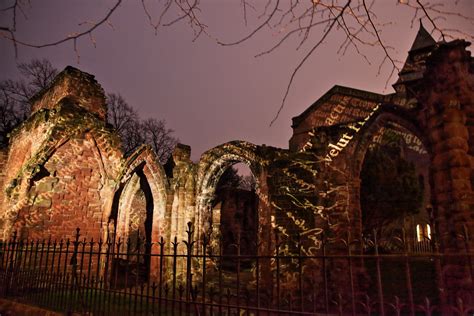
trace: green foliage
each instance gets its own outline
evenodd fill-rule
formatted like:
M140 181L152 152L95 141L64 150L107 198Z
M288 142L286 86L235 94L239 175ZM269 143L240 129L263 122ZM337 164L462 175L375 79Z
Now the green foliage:
M363 226L364 232L370 232L374 229L380 230L383 226L387 226L396 221L402 219L407 215L418 213L422 206L424 189L423 183L418 176L414 164L404 159L400 145L396 145L392 143L391 145L380 145L368 150L365 157L361 172L361 186L360 197L362 213Z

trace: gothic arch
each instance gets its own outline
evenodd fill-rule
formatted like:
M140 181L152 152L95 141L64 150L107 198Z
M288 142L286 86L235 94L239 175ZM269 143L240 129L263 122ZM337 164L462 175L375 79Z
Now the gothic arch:
M232 141L215 147L205 152L201 157L198 167L196 186L195 236L199 241L205 234L210 235L210 227L209 222L211 222L210 213L210 202L214 197L217 184L224 171L234 164L240 162L248 165L256 181L257 187L257 192L260 200L259 188L261 183L260 174L262 170L263 160L258 154L256 145L243 141ZM217 241L211 240L211 243Z
M349 207L352 213L350 216L355 229L356 236L362 234L362 213L360 201L361 183L361 174L362 168L367 151L375 135L383 128L396 128L407 132L416 137L421 144L421 148L425 149L429 158L430 154L430 148L427 140L427 136L417 127L416 122L413 118L416 114L400 109L395 109L385 105L363 128L360 132L356 141L350 162L348 170L349 176L352 182L351 188L353 191L350 195L351 199Z
M112 209L110 216L116 220L116 231L118 236L123 237L127 237L127 228L130 210L133 198L139 188L145 186L144 190L146 195L148 211L152 217L151 222L151 241L157 241L166 231L168 225L165 221L167 194L168 187L165 172L162 166L159 164L157 156L149 146L140 146L129 158L126 162L120 179L120 183L115 193Z
M354 150L354 154L351 166L351 174L358 177L360 172L363 161L369 145L373 136L383 127L389 126L394 123L400 126L421 140L423 146L430 154L430 149L428 145L427 136L418 129L415 121L406 118L415 115L414 113L403 112L399 113L390 111L385 111L382 109L368 124L361 132Z

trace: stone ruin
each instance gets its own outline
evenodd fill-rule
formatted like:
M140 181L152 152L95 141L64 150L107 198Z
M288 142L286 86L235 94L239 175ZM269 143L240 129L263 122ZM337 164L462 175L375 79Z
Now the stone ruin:
M404 155L416 163L416 169L426 190L423 199L427 211L411 222L423 221L433 223L440 237L440 244L442 252L455 252L465 246L455 237L466 230L474 233L474 64L466 41L435 42L422 26L394 86L396 93L384 95L336 85L301 114L293 118L293 133L287 150L241 141L231 141L206 151L196 163L190 160L191 147L179 144L174 151L166 172L149 146L143 145L127 158L123 156L118 135L106 123L106 105L104 91L91 75L69 66L58 75L49 87L32 98L32 114L10 134L10 146L0 152L0 239L7 240L15 230L21 238L69 238L79 226L83 237L106 240L112 236L126 238L140 233L147 241L155 241L162 237L169 240L176 235L180 241L186 238L186 223L193 222L195 229L195 239L199 241L205 236L215 241L219 241L219 214L212 211L217 181L226 169L238 162L247 163L256 180L258 240L262 242L257 250L258 254L269 254L274 250L275 231L288 238L304 238L304 253L310 255L318 252L324 233L330 232L331 238L361 238L363 227L361 204L361 172L367 151L387 137L397 137ZM471 252L474 248L472 238L468 244Z

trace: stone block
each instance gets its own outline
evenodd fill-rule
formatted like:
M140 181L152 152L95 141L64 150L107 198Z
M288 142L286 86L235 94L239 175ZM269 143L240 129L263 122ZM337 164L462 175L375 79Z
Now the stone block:
M463 150L467 152L469 149L469 145L466 139L461 137L452 137L440 141L435 143L434 144L434 152L439 153L440 153L451 150L452 149L459 149Z
M469 181L471 174L471 168L465 167L461 167L457 168L451 168L449 171L449 172L451 179L468 179Z
M462 124L461 124L457 122L453 123L448 123L444 125L443 130L446 136L455 137L461 137L467 139L468 139L468 131L466 127Z
M470 180L468 179L453 179L452 181L451 179L452 185L452 191L454 191L458 193L463 195L467 193L472 191L471 188Z
M52 204L52 200L48 198L40 197L36 199L34 203L34 206L48 208L50 208Z
M436 154L432 161L433 167L439 170L443 167L447 168L450 167L470 167L470 159L465 150L456 149L441 153Z
M58 179L54 178L51 177L51 178L42 179L41 181L36 184L36 188L37 192L51 192L53 189L54 184L57 183Z
M442 116L442 121L446 122L447 123L459 123L463 126L466 122L466 116L462 111L455 109L450 108L445 110Z

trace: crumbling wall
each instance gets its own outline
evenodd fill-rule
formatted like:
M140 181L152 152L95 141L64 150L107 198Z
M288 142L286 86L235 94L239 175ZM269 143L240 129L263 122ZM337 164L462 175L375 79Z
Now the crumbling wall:
M29 101L32 103L32 114L42 109L52 109L63 99L67 97L73 99L76 104L85 109L90 113L94 113L101 120L105 120L107 113L104 91L94 78L94 76L83 72L73 67L67 66L61 73L57 75L48 88L40 91Z
M20 231L25 231L22 237L38 238L49 236L56 238L61 238L72 235L77 227L81 228L83 236L98 238L102 228L102 204L100 190L103 185L104 181L95 152L94 143L89 139L72 139L57 149L54 154L44 165L40 166L41 170L28 191L28 203L19 210L14 229Z
M29 203L26 192L29 186L29 182L26 178L30 178L32 173L36 167L34 163L36 153L40 150L41 146L47 139L47 132L51 127L51 123L45 117L45 111L41 111L32 116L13 131L10 136L10 142L2 170L3 178L1 182L0 207L0 214L2 219L0 223L0 234L4 238L9 238L12 231L12 224L16 220L17 211Z
M103 216L110 207L115 183L123 163L118 137L107 128L99 109L105 109L105 100L102 89L95 82L92 76L83 73L76 69L69 67L56 78L51 87L37 95L33 100L33 114L11 133L9 150L2 183L2 202L0 206L3 221L1 226L2 238L6 239L16 230L21 238L36 238L42 237L63 238L72 236L77 227L81 227L83 236L98 238L102 237L104 220ZM83 104L91 104L95 109L90 109ZM74 81L83 82L74 86Z

